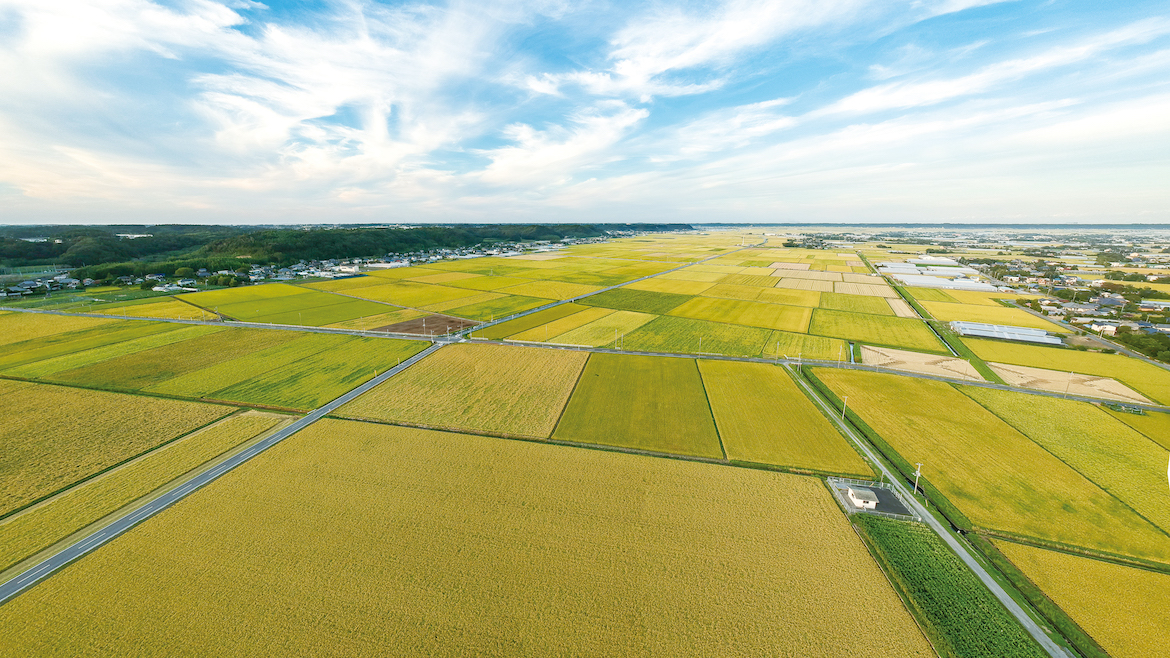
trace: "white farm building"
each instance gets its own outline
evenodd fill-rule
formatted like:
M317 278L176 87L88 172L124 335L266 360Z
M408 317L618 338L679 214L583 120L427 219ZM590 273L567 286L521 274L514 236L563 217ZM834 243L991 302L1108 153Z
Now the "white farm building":
M851 502L859 509L875 509L878 502L878 498L872 490L866 488L856 487L849 487L847 490L847 495Z

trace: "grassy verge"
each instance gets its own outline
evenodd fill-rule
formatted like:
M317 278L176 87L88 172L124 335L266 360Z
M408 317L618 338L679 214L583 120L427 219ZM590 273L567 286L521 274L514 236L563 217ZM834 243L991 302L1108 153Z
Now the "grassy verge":
M986 656L999 658L1028 657L1043 658L1046 654L979 580L929 527L919 523L895 521L870 515L856 515L853 520L875 556L941 656L947 658Z
M878 451L887 462L907 481L913 481L914 466L908 462L895 450L872 428L851 409L847 409L845 417ZM966 531L974 529L971 521L936 488L929 481L919 480L919 487L953 527ZM812 368L805 368L803 372L804 378L838 410L842 407L842 400L825 384L815 374Z
M1086 658L1108 658L1108 654L1058 606L1052 601L994 546L991 542L979 535L973 533L966 536L973 546L983 554L994 567L1000 571L1017 590L1023 594L1030 604Z

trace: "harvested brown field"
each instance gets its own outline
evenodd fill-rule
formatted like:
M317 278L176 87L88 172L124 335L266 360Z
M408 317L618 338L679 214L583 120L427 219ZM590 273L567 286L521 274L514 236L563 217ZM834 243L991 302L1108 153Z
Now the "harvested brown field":
M190 655L662 656L932 656L931 648L826 490L817 479L779 473L355 422L323 420L283 442L0 608L8 655ZM841 614L848 601L864 601L865 615Z
M897 317L917 318L920 317L914 309L904 300L900 298L887 298L886 301Z
M815 280L821 281L838 282L842 281L842 274L829 272L817 271L791 271L777 270L772 276L785 278Z
M887 285L881 284L869 284L840 282L834 284L834 292L846 294L861 295L890 298L900 298L899 294Z
M440 335L449 331L460 331L477 325L479 322L451 316L436 314L431 314L425 316L375 328L370 331L378 331L418 335L428 335L435 334Z
M779 270L796 271L806 271L809 269L810 265L806 263L775 262L774 262L769 267Z
M893 369L973 381L986 381L968 361L954 357L933 355L923 353L862 345L862 362L867 365L874 365Z
M988 362L989 367L1009 385L1126 402L1151 403L1149 399L1125 385L1111 378L1030 367Z
M335 415L353 418L407 423L447 429L460 429L541 438L549 437L588 357L588 353L482 343L467 343L447 346L337 411Z

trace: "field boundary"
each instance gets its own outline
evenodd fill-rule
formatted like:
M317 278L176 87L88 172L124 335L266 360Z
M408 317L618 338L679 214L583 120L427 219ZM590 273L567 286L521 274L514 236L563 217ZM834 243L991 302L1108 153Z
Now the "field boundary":
M704 398L707 403L708 409L721 451L724 460L727 461L729 460L727 452L719 429L719 425L716 419L706 386L706 382L701 369L698 363L698 359L694 359L693 363L697 372L704 395Z
M206 428L244 412L245 408L235 407L233 411L193 429L147 449L89 475L0 515L0 521L16 516L26 511L30 508L45 502L74 488L101 476L130 462L143 457ZM45 382L32 382L30 383L49 384ZM186 398L181 401L192 401Z
M173 505L259 454L319 420L325 416L423 359L441 347L442 343L433 343L429 347L411 356L399 365L368 381L355 387L280 429L266 433L262 439L209 470L196 473L172 489L142 506L132 515L124 514L100 528L96 528L87 536L77 537L75 541L37 563L29 566L0 584L0 605L72 563Z

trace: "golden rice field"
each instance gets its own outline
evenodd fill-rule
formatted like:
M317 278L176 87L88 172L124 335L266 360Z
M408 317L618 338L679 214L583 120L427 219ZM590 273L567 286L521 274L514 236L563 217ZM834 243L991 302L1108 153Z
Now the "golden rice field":
M994 300L1001 299L1015 300L1016 299L1038 299L1038 295L1021 294L1005 292L988 292L968 290L948 290L946 294L955 300L961 303L971 305L979 305L1003 307Z
M325 326L332 328L359 330L371 330L421 317L428 314L424 311L413 309L399 309L386 313L333 323Z
M724 457L696 363L693 359L596 353L591 355L553 435L557 440L633 448L651 451L718 458Z
M559 305L549 309L538 311L529 315L504 322L470 333L473 338L500 339L524 332L592 307L588 307L572 303Z
M556 319L536 327L510 335L506 338L513 340L540 342L547 342L558 336L588 324L616 312L611 309L599 307L577 307L583 309L570 315Z
M1154 572L1009 542L997 541L994 545L1104 649L1114 658L1146 658L1158 655L1170 644L1170 626L1166 619L1166 610L1170 608L1170 574Z
M550 436L588 357L588 353L480 343L447 346L338 410L335 415L351 418L397 422L449 429L459 429L544 438Z
M626 336L621 343L624 350L685 354L715 354L758 357L774 332L765 329L668 316L660 316Z
M570 345L581 345L593 347L620 344L622 337L655 319L655 315L631 311L617 310L606 314L584 325L557 335L547 342Z
M800 390L783 368L768 364L704 360L698 363L715 422L729 459L824 472L869 477L873 472L844 438Z
M0 571L134 501L206 462L292 418L253 410L226 418L73 488L29 509L0 521Z
M1161 404L1170 404L1170 371L1124 355L1088 352L1052 347L1035 346L985 339L964 338L963 342L979 357L985 361L1034 367L1114 378Z
M5 514L174 438L231 413L233 408L220 405L143 397L0 379L0 403L7 409L18 409L20 413L10 413L0 427L0 514Z
M115 358L181 342L194 338L222 331L223 327L193 326L178 326L164 332L150 334L117 342L75 351L5 369L3 373L14 376L29 378L40 378L51 377L56 373L81 368Z
M764 347L763 352L764 357L796 358L834 360L848 360L848 345L842 340L813 335L789 333L777 331L772 333Z
M143 320L117 320L105 326L53 334L40 338L35 338L12 344L0 346L0 370L7 370L19 366L79 352L97 347L113 345L130 341L147 336L177 331L185 327L178 324L154 322Z
M1138 415L1122 412L1116 412L1106 409L1107 413L1129 426L1137 430L1164 448L1170 450L1170 413L1148 412L1144 415Z
M669 315L673 316L793 332L803 332L807 330L812 313L811 308L728 299L696 297L669 311Z
M1167 503L1166 479L1163 467L1170 461L1168 450L1089 403L982 388L963 387L965 393L1093 482L1125 503L1151 522L1166 531L1170 531L1170 507Z
M515 295L557 300L562 300L580 296L599 290L598 286L585 285L581 284L556 281L543 281L539 280L499 289L499 292Z
M874 315L819 308L814 311L809 333L865 343L939 353L946 353L946 348L925 323L915 319Z
M0 608L4 655L164 655L182 653L224 656L288 654L337 655L513 656L517 655L932 656L931 649L821 483L801 476L327 419L290 438ZM865 600L866 615L841 615L841 601ZM198 530L199 541L182 540Z
M171 298L165 298L161 300L140 304L94 309L94 313L124 316L150 318L208 320L217 318L216 316L199 307Z
M1170 537L1056 457L949 384L936 381L860 371L817 369L815 374L840 396L848 396L848 405L909 463L923 462L923 477L976 525L986 529L1117 554L1170 563Z
M7 312L0 315L0 347L35 339L40 339L50 335L108 326L115 321L108 319L74 316L63 316L48 314L25 312Z
M663 276L632 283L625 287L630 289L688 295L698 295L716 285L711 282L703 282L683 280L674 278L667 278Z
M958 304L940 302L924 301L919 303L936 319L944 321L964 321L1034 328L1056 333L1068 333L1069 329L1035 316L1021 309L1004 307L1000 305Z
M426 348L428 342L345 336L339 337L349 339L330 349L317 353L214 392L211 397L215 399L263 405L295 410L312 410L322 405L394 366Z
M291 340L295 333L253 329L233 329L225 332L219 327L196 326L186 328L204 330L183 341L119 356L79 368L57 372L46 378L52 381L80 385L92 385L121 390L137 390L199 370L211 364L244 356L271 346L283 344Z
M234 359L225 360L185 374L145 387L146 392L197 398L214 396L216 392L261 375L286 367L295 365L300 360L331 349L340 349L351 340L351 336L292 332L271 332L280 335L288 340Z

